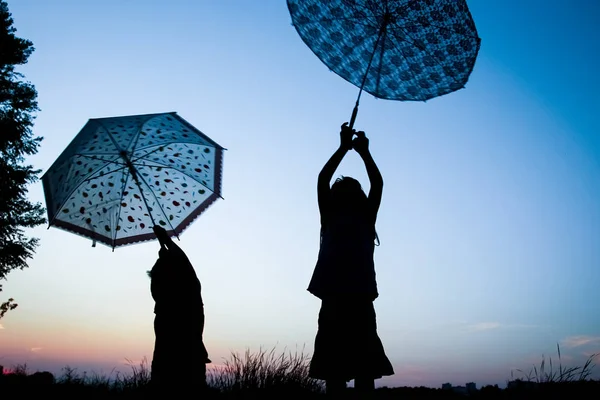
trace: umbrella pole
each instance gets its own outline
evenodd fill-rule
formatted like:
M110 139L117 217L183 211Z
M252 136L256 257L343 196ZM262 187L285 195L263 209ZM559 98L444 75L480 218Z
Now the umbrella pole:
M352 113L349 125L349 128L352 129L358 112L359 100L358 98ZM360 97L360 91L359 93L359 99ZM362 92L362 87L361 90Z
M367 77L380 41L388 22L386 17L383 23L379 32L368 64L364 75L361 84L358 96L356 102L355 106L352 113L351 118L349 125L349 128L352 129L358 112L359 103L361 95L363 91L363 88L366 82Z
M137 177L137 175L134 171L132 174L135 182L138 187L140 194L148 212L150 218L153 226L157 225L156 224L152 215L151 210L144 195L141 187L141 183Z
M141 183L137 175L137 172L131 161L125 152L121 152L121 156L125 161L128 168L135 182L138 187L140 194L144 203L153 226L157 225L156 224L146 198L145 197L142 188ZM175 234L175 235L179 241L179 235ZM161 243L161 247L165 247L163 243Z
M151 210L143 193L142 187L138 177L137 172L131 161L125 152L121 152L121 156L125 161L128 168L137 186L141 196L144 203L153 226L157 225L156 224L152 215Z

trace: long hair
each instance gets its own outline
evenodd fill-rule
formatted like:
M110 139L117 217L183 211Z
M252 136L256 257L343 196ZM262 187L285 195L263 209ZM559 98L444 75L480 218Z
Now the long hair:
M331 187L331 194L332 204L334 208L352 209L352 210L360 213L366 211L367 203L367 197L358 181L352 177L344 176L340 176Z
M364 214L367 212L368 202L368 198L363 190L359 181L349 176L342 176L337 178L331 187L331 195L332 205L334 209L340 209L349 210L358 214ZM377 233L373 226L376 246L379 246L380 242Z

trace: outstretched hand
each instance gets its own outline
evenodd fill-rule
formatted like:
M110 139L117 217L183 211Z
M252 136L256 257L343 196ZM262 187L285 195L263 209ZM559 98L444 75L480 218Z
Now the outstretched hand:
M340 137L340 147L348 151L352 149L352 141L353 137L356 133L354 129L348 127L348 123L346 122L341 126Z
M366 136L364 131L359 131L355 133L357 137L352 140L352 148L361 156L369 153L369 140Z
M167 231L162 227L158 225L154 225L156 226L153 226L153 230L161 245L165 243L169 240L169 237Z

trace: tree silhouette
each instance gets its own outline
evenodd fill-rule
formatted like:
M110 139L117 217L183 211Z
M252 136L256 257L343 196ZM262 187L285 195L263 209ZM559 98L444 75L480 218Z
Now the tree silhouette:
M25 157L36 153L42 138L33 136L32 129L35 112L39 110L36 99L37 93L33 85L23 80L23 75L15 71L16 66L25 64L34 49L32 42L15 36L16 31L7 4L4 0L0 0L0 279L6 279L6 275L13 269L23 269L27 266L27 260L32 257L38 244L38 238L29 238L25 235L24 228L32 228L45 222L44 209L40 203L31 203L27 198L27 185L37 181L40 171L25 163Z
M14 304L14 299L10 298L5 302L1 304L0 305L0 319L2 319L6 313L7 312L11 310L13 310L19 305L15 303Z

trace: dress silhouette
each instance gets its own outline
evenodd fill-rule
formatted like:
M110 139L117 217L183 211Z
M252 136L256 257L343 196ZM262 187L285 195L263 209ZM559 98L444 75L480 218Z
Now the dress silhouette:
M158 259L149 274L151 279L151 293L155 303L154 314L155 344L151 369L151 381L153 385L171 389L193 386L202 387L206 386L206 363L210 363L207 351L203 342L204 312L200 282L191 263L181 248L174 243L162 227L155 226L154 230L161 245Z
M346 387L346 382L355 379L355 389L369 391L374 389L374 380L394 373L377 332L376 317L373 302L378 296L373 256L376 238L375 224L383 187L383 180L368 148L368 140L362 131L356 132L343 124L340 132L341 140L340 146L325 165L319 175L317 189L321 223L321 242L317 261L308 290L322 301L318 319L318 328L310 370L310 377L326 380L327 393L334 393ZM368 197L363 191L359 182L350 177L338 178L330 188L331 178L345 155L352 149L356 150L365 163L371 186Z

